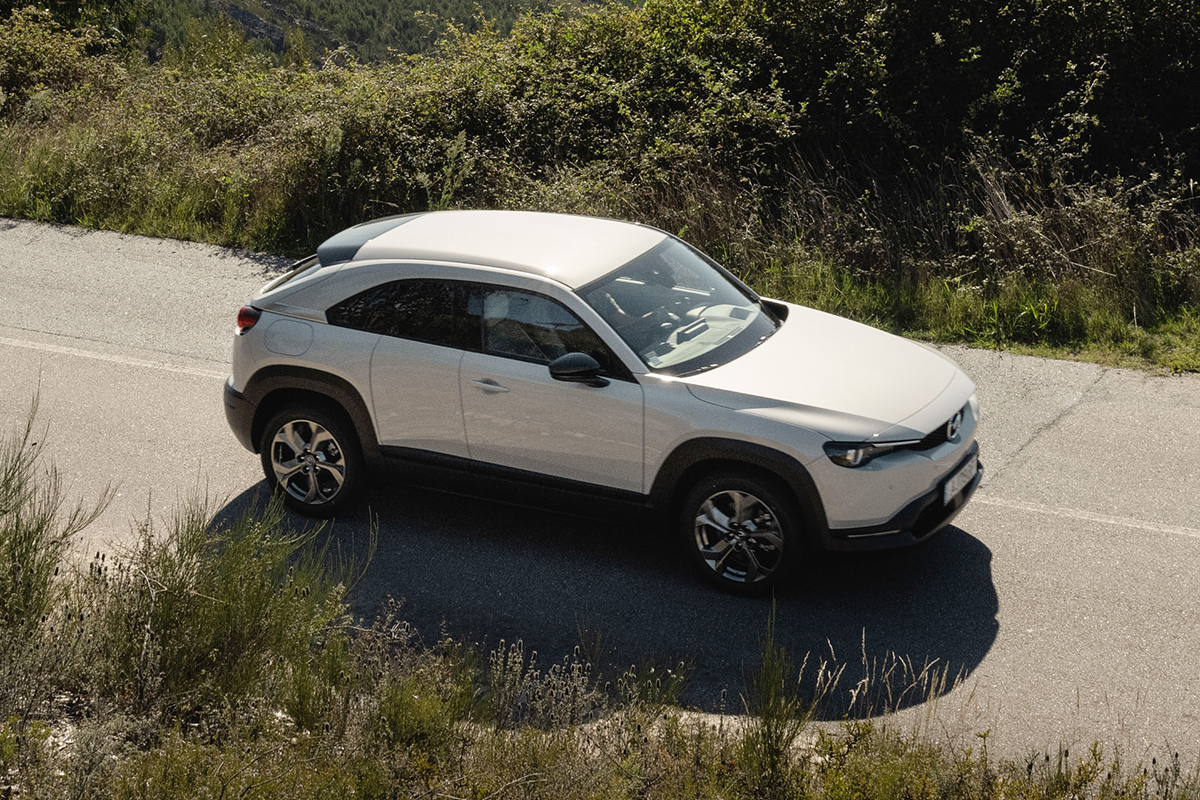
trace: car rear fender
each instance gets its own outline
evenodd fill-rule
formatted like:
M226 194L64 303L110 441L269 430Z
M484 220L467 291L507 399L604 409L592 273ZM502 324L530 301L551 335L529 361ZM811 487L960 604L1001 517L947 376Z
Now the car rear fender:
M309 401L333 403L342 411L353 425L365 458L373 462L380 460L381 456L374 426L367 406L359 392L346 380L317 370L293 366L277 365L262 369L249 380L243 393L246 399L254 408L251 438L257 452L265 424L278 410L291 404Z

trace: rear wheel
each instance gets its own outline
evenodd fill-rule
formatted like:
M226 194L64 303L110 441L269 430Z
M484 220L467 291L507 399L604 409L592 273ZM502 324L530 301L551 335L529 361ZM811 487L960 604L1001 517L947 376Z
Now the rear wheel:
M681 511L680 530L681 538L695 565L705 577L724 589L740 593L753 593L767 590L793 570L799 561L803 547L802 533L794 502L785 489L769 479L756 474L715 473L700 481L688 492Z
M349 425L338 415L320 406L294 406L277 413L265 426L260 448L264 471L269 485L282 494L287 506L306 515L325 517L333 515L345 507L353 498L363 480L364 464L357 439Z

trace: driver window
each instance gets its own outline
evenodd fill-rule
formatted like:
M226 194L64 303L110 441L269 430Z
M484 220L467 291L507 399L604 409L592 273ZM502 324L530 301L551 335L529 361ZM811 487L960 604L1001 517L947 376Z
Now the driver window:
M605 372L612 374L616 360L604 343L572 313L556 302L544 297L517 290L491 286L481 286L473 289L468 306L468 316L480 319L483 352L490 354L546 364L570 352L583 352L595 358Z

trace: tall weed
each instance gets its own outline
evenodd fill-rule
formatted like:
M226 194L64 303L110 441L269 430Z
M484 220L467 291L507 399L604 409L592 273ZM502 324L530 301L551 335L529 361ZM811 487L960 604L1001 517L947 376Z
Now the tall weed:
M207 708L232 714L246 698L259 697L281 703L297 675L318 667L326 674L345 667L336 663L314 664L319 655L345 653L345 593L353 572L349 566L329 568L327 549L313 549L317 531L293 532L286 529L282 504L275 498L265 508L249 510L225 526L216 525L204 501L186 503L168 522L162 534L150 520L139 525L135 547L117 559L94 561L76 591L92 627L98 657L92 677L98 689L138 712L156 711L185 715Z
M72 506L67 499L61 475L52 463L45 463L43 456L46 429L36 427L38 399L34 397L23 425L0 440L0 722L13 716L23 727L33 714L44 710L57 684L71 667L80 620L70 611L68 582L64 571L77 534L94 521L106 506L112 491L105 491L95 505L87 506L81 500Z

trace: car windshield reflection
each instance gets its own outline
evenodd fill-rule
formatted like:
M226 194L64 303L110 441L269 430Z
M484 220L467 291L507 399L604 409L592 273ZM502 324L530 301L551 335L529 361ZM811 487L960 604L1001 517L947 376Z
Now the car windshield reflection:
M650 369L667 374L681 375L718 366L735 358L757 345L778 328L778 320L755 298L691 248L676 239L671 238L579 292L583 298L637 354Z

